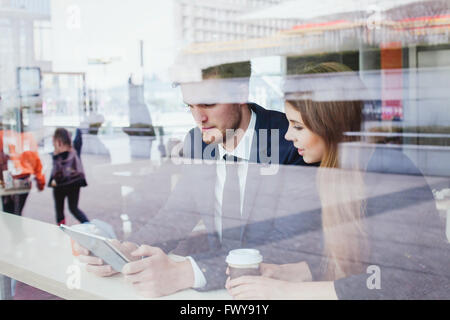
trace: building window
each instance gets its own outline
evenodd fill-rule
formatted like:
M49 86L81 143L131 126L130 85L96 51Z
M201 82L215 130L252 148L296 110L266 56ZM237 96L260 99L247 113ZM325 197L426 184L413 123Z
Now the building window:
M40 61L52 61L52 33L51 22L42 20L43 21L38 20L34 22L34 48L35 60Z

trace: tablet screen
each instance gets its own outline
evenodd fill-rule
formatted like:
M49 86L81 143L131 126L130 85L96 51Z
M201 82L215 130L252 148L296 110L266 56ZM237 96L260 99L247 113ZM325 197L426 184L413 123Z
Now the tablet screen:
M64 225L61 225L60 228L66 233L75 241L85 248L92 252L96 256L102 259L105 263L110 265L116 271L121 272L122 268L126 263L131 262L120 251L111 244L110 244L108 239L95 235L76 230Z

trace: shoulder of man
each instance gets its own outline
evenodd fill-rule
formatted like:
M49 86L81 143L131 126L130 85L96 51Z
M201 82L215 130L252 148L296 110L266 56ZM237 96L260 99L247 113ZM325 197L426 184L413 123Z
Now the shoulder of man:
M257 119L257 123L255 127L257 131L262 129L269 130L278 130L278 139L279 161L280 164L293 165L307 165L304 161L302 156L299 155L296 149L291 142L285 139L285 135L288 129L289 123L284 113L273 110L268 110L254 103L248 103L251 110L255 112ZM271 146L272 151L275 146Z
M288 123L285 114L279 111L271 110L266 109L259 105L255 103L247 103L253 112L255 112L259 126L264 129L273 129L277 128L281 130L282 129L287 131Z

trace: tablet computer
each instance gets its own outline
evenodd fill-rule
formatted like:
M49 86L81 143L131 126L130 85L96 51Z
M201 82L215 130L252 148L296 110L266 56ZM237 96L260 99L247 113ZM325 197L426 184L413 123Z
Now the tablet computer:
M66 233L75 241L98 257L102 259L105 263L111 266L116 272L121 272L123 266L130 261L128 258L110 243L109 239L102 237L97 235L91 234L74 229L62 224L60 228Z

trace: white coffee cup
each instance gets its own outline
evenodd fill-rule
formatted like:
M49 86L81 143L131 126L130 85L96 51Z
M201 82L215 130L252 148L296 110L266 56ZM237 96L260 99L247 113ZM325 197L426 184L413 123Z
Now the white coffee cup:
M226 259L226 261L229 267L230 274L230 278L233 279L246 275L261 275L260 270L260 263L264 260L258 249L236 249L230 251Z

